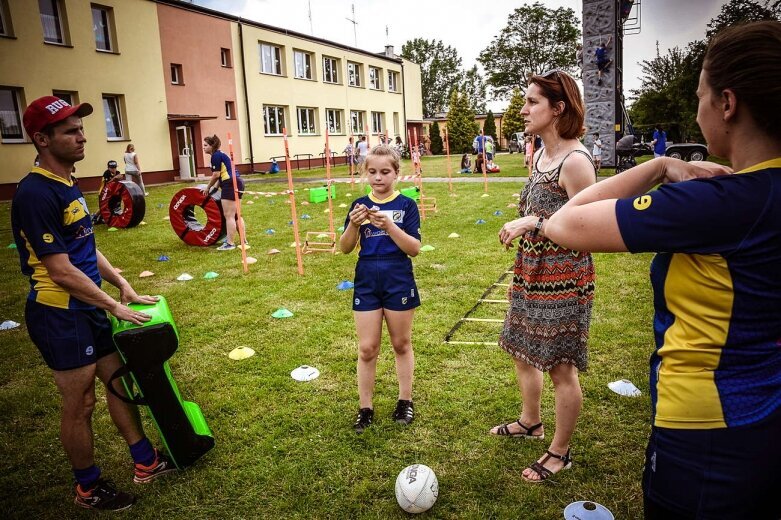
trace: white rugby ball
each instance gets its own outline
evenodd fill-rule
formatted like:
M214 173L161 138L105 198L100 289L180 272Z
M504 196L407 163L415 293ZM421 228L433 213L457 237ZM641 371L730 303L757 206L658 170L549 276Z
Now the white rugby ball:
M436 476L431 468L422 464L413 464L403 469L396 479L395 490L396 498L399 505L403 510L409 513L421 513L431 508L437 500L438 494L438 481Z

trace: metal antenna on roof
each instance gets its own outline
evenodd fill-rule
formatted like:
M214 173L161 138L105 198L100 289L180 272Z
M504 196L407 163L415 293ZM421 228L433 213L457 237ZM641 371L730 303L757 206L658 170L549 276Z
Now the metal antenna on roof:
M357 48L357 32L356 27L358 23L356 20L355 13L354 4L351 5L352 15L352 19L350 18L345 18L353 24L355 45Z
M312 16L311 4L311 0L309 0L308 3L308 14L310 26L310 34L313 35L313 31Z

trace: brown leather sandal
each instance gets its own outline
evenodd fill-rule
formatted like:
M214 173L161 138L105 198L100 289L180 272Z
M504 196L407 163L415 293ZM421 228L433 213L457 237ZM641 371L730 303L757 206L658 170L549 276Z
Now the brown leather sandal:
M519 419L515 422L524 430L520 432L510 432L508 424L507 423L500 425L496 433L492 433L492 435L531 439L540 440L544 439L544 433L536 435L532 433L543 426L542 422L529 427L525 426Z
M539 483L543 482L555 474L550 470L544 467L545 463L552 458L555 458L564 462L564 466L560 470L569 469L572 467L573 460L570 454L570 450L568 449L565 455L559 455L547 450L544 458L539 462L535 461L526 469L530 469L539 475L540 479L530 479L522 475L524 480L531 483Z

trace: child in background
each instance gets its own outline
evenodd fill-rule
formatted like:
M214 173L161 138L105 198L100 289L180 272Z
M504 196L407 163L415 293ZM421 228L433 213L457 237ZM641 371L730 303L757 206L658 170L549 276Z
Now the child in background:
M411 338L414 309L421 304L414 277L410 256L416 256L420 250L420 220L417 206L414 201L395 190L395 182L399 174L399 156L390 146L378 145L369 152L363 167L372 190L370 194L356 199L352 204L344 225L345 230L340 239L340 250L346 254L351 253L360 240L360 249L355 271L353 309L359 344L357 370L359 401L359 411L354 426L356 433L361 433L372 424L374 416L373 395L383 322L385 321L394 353L399 389L397 405L391 417L396 423L407 425L414 420L412 393L414 362Z
M594 141L592 151L592 156L594 160L595 169L597 174L599 173L601 165L601 156L603 147L603 143L599 137L599 132L593 132Z
M526 167L529 167L532 161L532 140L531 136L526 136L525 141L525 155L524 162Z
M461 161L460 169L460 173L463 174L467 174L471 173L471 160L468 154L463 154Z

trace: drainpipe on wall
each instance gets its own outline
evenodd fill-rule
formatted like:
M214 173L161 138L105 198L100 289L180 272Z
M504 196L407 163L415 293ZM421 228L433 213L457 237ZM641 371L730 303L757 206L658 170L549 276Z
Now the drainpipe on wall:
M408 134L407 133L407 128L406 105L406 87L404 79L404 62L402 57L401 66L401 75L403 91L402 93L403 97L403 114L404 128L400 129L402 136L402 142ZM407 142L408 148L412 145ZM411 147L410 150L411 153Z
M239 17L238 24L240 39L240 49L242 57L242 79L247 122L247 129L249 145L250 160L251 168L250 173L254 173L254 159L253 144L251 126L250 111L247 86L246 73L246 61L243 38L243 26Z

